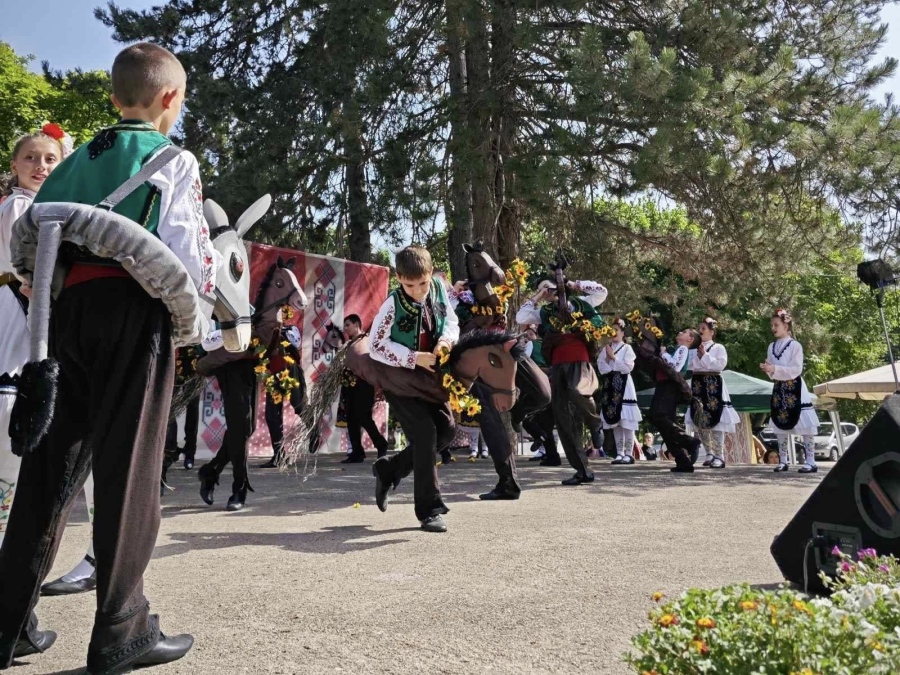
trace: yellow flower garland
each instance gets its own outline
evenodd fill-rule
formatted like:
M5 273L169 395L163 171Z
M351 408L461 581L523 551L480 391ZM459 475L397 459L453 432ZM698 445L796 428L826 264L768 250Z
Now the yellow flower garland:
M580 333L588 343L600 343L603 339L613 337L614 331L611 327L606 325L599 327L595 326L591 321L583 318L583 312L576 312L571 315L572 321L565 325L562 320L552 315L549 320L552 327L560 333Z
M641 322L644 321L643 329L654 335L658 340L662 339L664 335L663 331L656 326L653 325L649 318L643 317L640 311L637 309L626 315L626 319L631 322L634 335L637 336L642 333Z
M476 316L490 316L506 314L509 307L509 301L516 291L526 287L529 271L527 264L518 258L512 261L510 268L505 271L506 282L493 289L500 302L500 306L496 311L488 306L481 307L477 304L473 304L470 309L471 313Z
M286 368L276 374L268 374L269 359L265 357L268 349L260 343L258 338L253 338L250 343L257 357L258 363L254 369L258 378L264 382L265 389L275 404L280 404L285 398L289 398L292 391L300 387L300 381L296 378L291 377L290 369ZM284 359L288 366L293 366L296 362L292 357L285 355ZM289 342L284 341L280 344L284 347L289 346Z
M471 417L478 415L481 411L481 406L479 401L469 393L468 388L461 382L455 378L449 373L444 373L442 380L442 385L448 395L449 404L454 413L460 413L465 412ZM439 364L442 368L449 361L450 349L443 345L439 355Z

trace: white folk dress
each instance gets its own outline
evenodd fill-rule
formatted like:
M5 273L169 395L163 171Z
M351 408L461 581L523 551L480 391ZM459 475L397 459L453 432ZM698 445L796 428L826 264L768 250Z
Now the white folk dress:
M771 344L768 349L767 361L776 367L770 378L777 383L790 382L799 379L800 404L801 408L798 422L792 429L782 429L775 425L774 421L770 418L769 429L778 434L791 434L801 436L815 436L819 427L818 417L813 407L812 397L802 376L804 361L804 355L802 345L792 338L783 338Z
M721 373L726 369L728 357L724 346L712 341L708 341L702 344L707 352L701 358L698 351L693 353L690 370L694 373ZM723 408L720 421L711 431L734 433L740 421L740 417L733 407L723 377L721 399L723 403ZM685 423L688 431L692 432L699 429L693 422L690 407L685 415Z
M9 376L18 375L30 356L30 335L25 314L15 295L8 286L1 286L0 291L0 317L4 317L0 325L0 378L5 374ZM21 459L12 454L8 430L10 414L15 400L15 387L0 382L0 541L3 536L12 504L15 485L17 481ZM0 275L15 272L12 265L10 247L13 223L29 208L35 196L33 192L20 188L14 188L13 192L0 206Z
M635 386L631 374L635 366L636 356L631 346L626 343L611 343L615 356L614 360L608 360L605 347L602 351L597 361L598 370L601 376L601 412L604 429L611 429L620 426L625 429L637 430L642 419L641 413L637 403ZM613 383L617 376L625 380L619 387ZM621 407L619 419L615 420L615 408ZM615 396L621 396L621 401L616 400Z

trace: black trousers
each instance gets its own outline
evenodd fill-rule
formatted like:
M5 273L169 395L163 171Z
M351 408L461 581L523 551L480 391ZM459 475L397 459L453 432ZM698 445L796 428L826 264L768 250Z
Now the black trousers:
M248 485L248 440L254 431L256 410L255 406L257 385L255 370L255 359L245 359L225 364L214 372L222 392L224 414L226 421L226 429L222 445L214 458L200 469L198 474L201 479L215 478L217 484L220 475L230 461L234 475L232 489L234 494Z
M409 445L401 451L375 465L382 481L395 483L412 473L414 474L414 497L416 517L421 521L434 516L444 514L449 510L443 502L440 492L436 462L437 453L449 446L455 435L456 428L454 419L448 405L427 402L417 398L402 397L386 393L386 398L396 418L408 439Z
M267 392L266 397L265 419L271 439L275 461L277 462L281 460L284 436L283 421L284 398L276 404ZM304 402L302 389L294 389L291 393L289 402L297 415L301 414Z
M692 436L688 435L675 421L677 412L677 407L681 397L681 388L674 382L668 380L657 383L654 395L648 415L648 421L655 426L662 436L667 449L673 456L678 464L691 463L688 452L694 440Z
M345 387L344 396L344 402L347 415L347 424L348 438L352 449L351 458L364 458L365 454L362 442L362 431L365 430L371 439L379 457L383 456L387 453L388 442L380 432L372 414L375 401L375 390L373 386L357 378L356 386Z
M593 390L588 394L587 389L596 389L596 376L590 364L585 362L554 365L551 370L552 406L559 437L567 459L578 475L583 476L593 475L583 446L584 426L598 423L599 418L593 397Z
M559 458L559 455L554 434L555 423L552 404L539 411L532 417L523 421L523 427L535 441L542 445L548 458Z
M185 427L184 431L185 437L184 444L182 451L186 459L194 459L196 452L198 431L199 429L200 407L200 395L188 402L185 412ZM170 453L178 452L177 429L177 420L171 420L168 425L165 444L166 450ZM177 455L173 458L177 461Z
M149 604L143 593L143 574L152 555L160 521L159 481L175 368L170 316L161 301L152 298L132 279L98 279L64 289L54 305L51 321L50 352L60 363L56 411L48 434L35 451L23 457L15 499L0 555L0 669L10 666L16 640L34 630L36 623L32 611L38 601L40 587L52 565L74 500L92 470L95 483L96 514L92 528L97 570L97 609L87 657L88 670L99 673L130 661L152 649L159 637L158 619L149 615Z
M517 494L522 490L518 483L515 459L516 442L511 423L521 422L537 412L549 406L551 398L548 378L531 359L525 358L518 364L516 376L516 386L519 391L519 396L511 411L504 413L499 412L493 402L490 389L478 380L473 386L472 392L482 405L482 411L478 418L482 435L487 446L499 479L495 488L495 492Z

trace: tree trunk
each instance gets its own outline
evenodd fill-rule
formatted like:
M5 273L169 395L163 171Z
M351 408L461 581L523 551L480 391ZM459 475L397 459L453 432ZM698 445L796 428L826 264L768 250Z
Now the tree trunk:
M446 39L449 62L449 79L450 93L449 110L451 134L447 149L450 156L450 186L446 209L448 233L447 245L452 277L454 280L466 278L465 256L462 245L473 240L473 221L471 207L471 187L467 165L467 139L469 135L466 113L468 97L466 87L466 64L463 43L463 6L466 0L446 0Z
M342 127L344 151L346 157L345 176L347 199L349 250L349 259L353 261L367 263L372 261L370 230L370 213L368 205L365 166L365 158L363 149L361 123L358 107L351 93L344 102L344 118Z

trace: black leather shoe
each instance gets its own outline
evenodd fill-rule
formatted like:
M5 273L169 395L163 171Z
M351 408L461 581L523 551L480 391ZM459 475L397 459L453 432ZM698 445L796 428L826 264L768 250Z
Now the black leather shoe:
M201 477L200 480L201 483L200 488L200 495L203 501L208 505L212 505L214 502L214 494L215 486L219 483L215 477Z
M818 465L809 466L811 465L803 465L798 471L798 473L805 474L818 473Z
M694 438L688 451L692 465L696 463L699 457L699 452L703 442L698 438Z
M192 470L194 466L194 461L193 457L185 457L183 465L185 470Z
M72 582L67 582L60 578L42 585L40 592L42 596L58 596L76 594L92 591L96 589L97 584L96 573L96 568L91 576Z
M42 631L36 630L31 633L31 640L20 638L14 649L13 658L17 659L45 652L54 644L57 638L57 634L53 631Z
M274 458L263 464L258 466L258 468L263 469L277 468L277 464L275 458Z
M577 474L571 478L562 481L561 484L568 486L575 486L580 485L586 483L590 483L594 482L595 478L593 473L589 475L583 475Z
M441 515L436 515L421 521L421 528L423 531L441 533L447 531L447 527Z
M553 467L562 465L561 458L557 456L558 457L550 457L544 456L540 461L540 466L546 466Z
M193 636L186 634L168 637L161 633L159 641L148 653L133 661L132 668L139 668L155 666L173 662L185 656L193 646L194 640Z
M382 480L378 467L380 463L388 461L380 458L372 464L372 472L376 480L375 493L376 504L381 512L386 512L388 493L392 486L392 482Z
M479 495L479 499L484 501L503 500L518 500L520 497L520 493L501 491L499 491L495 488L489 492Z
M232 512L242 510L245 504L248 490L252 490L246 482L242 488L233 492L227 503L226 510Z
M693 473L695 470L693 464L677 464L669 470L674 473Z
M339 463L345 464L358 463L362 463L366 460L364 455L360 457L358 456L348 456Z

